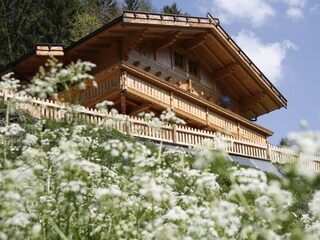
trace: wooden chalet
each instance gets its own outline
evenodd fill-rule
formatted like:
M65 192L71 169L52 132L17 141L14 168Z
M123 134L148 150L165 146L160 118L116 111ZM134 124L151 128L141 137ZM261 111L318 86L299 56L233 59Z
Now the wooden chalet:
M223 133L232 137L260 144L266 144L268 138L273 132L251 121L262 115L286 106L287 101L275 87L254 64L224 30L220 25L219 20L208 14L206 18L187 16L176 16L165 14L125 11L122 15L96 31L68 47L64 48L58 45L48 44L37 45L35 50L0 70L0 75L12 71L24 82L29 82L50 55L56 56L62 64L67 64L78 59L89 61L98 65L91 73L95 78L98 84L98 88L89 87L81 93L81 104L87 107L94 107L96 103L106 100L113 101L120 113L134 116L143 111L151 111L157 114L166 109L171 109L181 118L185 120L188 126Z

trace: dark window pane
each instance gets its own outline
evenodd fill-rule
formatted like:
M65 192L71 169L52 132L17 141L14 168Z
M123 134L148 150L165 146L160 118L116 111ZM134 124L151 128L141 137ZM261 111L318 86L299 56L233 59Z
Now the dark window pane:
M183 55L180 54L176 52L174 52L174 64L179 67L183 69L184 69L184 59Z
M197 76L198 74L198 67L196 62L191 60L188 61L189 72L192 74Z

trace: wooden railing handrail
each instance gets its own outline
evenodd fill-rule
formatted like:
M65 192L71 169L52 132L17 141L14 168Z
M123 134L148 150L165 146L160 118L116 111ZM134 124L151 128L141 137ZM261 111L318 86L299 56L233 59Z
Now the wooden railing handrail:
M123 115L119 115L125 120L112 122L112 126L121 132L135 136L190 147L203 144L204 140L211 140L215 142L218 138L225 143L225 151L229 153L281 163L290 163L298 159L301 154L291 149L283 148L267 144L260 144L242 140L219 133L183 126L172 125L164 124L160 131L149 127L149 122L141 118ZM6 101L15 100L16 108L29 111L34 117L45 117L58 120L68 119L68 114L60 112L62 109L65 113L71 106L51 100L44 100L14 93L5 89L0 89L0 96ZM75 111L79 114L79 118L83 119L89 123L103 123L104 119L109 119L115 117L111 112L105 113L95 109L91 109L80 106L73 106ZM307 156L311 159L308 164L314 171L320 171L320 156Z

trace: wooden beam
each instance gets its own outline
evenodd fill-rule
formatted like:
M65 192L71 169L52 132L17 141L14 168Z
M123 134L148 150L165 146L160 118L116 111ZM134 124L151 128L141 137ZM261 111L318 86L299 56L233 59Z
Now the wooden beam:
M145 104L144 104L136 108L132 111L128 114L130 115L135 115L143 111L148 110L151 106L151 104L149 103Z
M236 63L231 63L226 66L225 67L213 72L212 75L213 80L217 80L219 81L223 78L233 73L234 70L237 65Z
M176 42L176 41L180 34L181 36L181 31L177 31L161 39L160 40L156 45L155 48L155 50L159 50L170 46Z
M99 36L94 39L97 39L99 41L107 42L109 43L119 41L121 41L122 38L121 37L109 36Z
M240 111L245 113L246 112L252 109L255 105L261 101L261 99L266 95L262 92L259 92L245 99L240 102Z
M204 43L208 35L208 33L202 33L200 34L195 38L188 40L184 43L184 50L189 51L195 48Z
M121 98L120 96L121 102L121 113L125 115L126 113L126 98L125 93L121 93Z
M225 45L221 43L221 40L220 40L215 36L213 34L209 34L210 39L214 41L218 46L219 44L219 47L225 51L230 58L234 61L234 58L230 51L227 49Z
M102 48L107 48L111 46L109 45L113 44L109 42L105 42L103 43L100 42L96 43L86 43L86 46L90 48L97 48L101 49Z
M148 29L144 29L140 31L139 31L134 34L130 36L126 37L122 44L122 55L125 56L129 54L129 52L141 42L146 34L148 33Z
M218 64L219 65L222 67L224 66L222 62L214 53L206 44L203 44L204 49L208 52L206 53L210 53L209 54Z
M91 49L87 49L83 48L84 49L80 48L82 49L77 49L73 51L74 53L87 54L85 55L92 54L96 54L100 52L100 50L96 49L95 50Z

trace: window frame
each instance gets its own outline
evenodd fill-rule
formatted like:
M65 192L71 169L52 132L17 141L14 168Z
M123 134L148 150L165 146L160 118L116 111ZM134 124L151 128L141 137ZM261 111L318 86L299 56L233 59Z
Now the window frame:
M199 66L198 62L193 60L189 58L187 59L188 65L187 63L188 67L188 70L187 68L188 73L193 75L194 76L199 77ZM194 68L195 72L192 72L194 71L190 69L193 68ZM190 65L192 64L193 66Z
M184 55L177 51L173 51L173 64L174 66L180 68L178 69L186 70L186 59ZM179 61L182 60L182 68L180 65L176 64L176 56L180 57L182 58L177 60Z
M172 66L174 70L176 68L183 71L188 75L187 78L190 74L193 78L200 79L200 67L199 62L196 58L185 53L182 53L182 50L178 50L174 49L172 51ZM178 65L176 61L176 56L183 58L179 60L181 62L182 59L182 63L183 67L180 66L182 65ZM191 68L194 68L194 70L190 70ZM190 65L190 64L194 66L192 67Z

